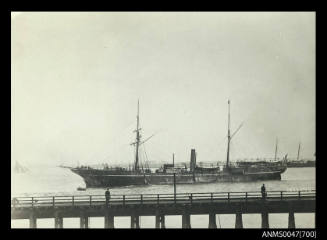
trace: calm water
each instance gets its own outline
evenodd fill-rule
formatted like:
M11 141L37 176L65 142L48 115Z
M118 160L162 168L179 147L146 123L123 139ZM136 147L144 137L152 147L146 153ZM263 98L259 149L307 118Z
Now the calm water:
M104 194L105 189L88 189L85 191L76 191L77 187L85 187L83 179L69 170L64 168L44 166L40 166L30 169L29 173L21 174L12 174L11 181L11 188L12 196L26 196L67 195ZM264 181L267 191L272 190L309 190L316 189L315 180L315 168L289 168L282 176L282 181ZM177 192L181 193L192 192L209 192L232 191L259 191L263 182L252 182L250 183L215 183L207 184L177 185ZM155 185L151 186L111 188L111 194L134 194L157 193L173 193L173 189L172 185ZM295 214L296 228L314 228L314 214L308 214ZM270 228L287 228L288 222L288 214L269 214ZM258 214L243 214L243 224L244 228L261 228L261 216ZM235 215L217 215L217 227L226 228L234 228L235 222ZM191 215L191 222L192 228L208 228L208 215ZM181 228L182 221L181 216L166 216L166 228ZM115 228L130 228L130 217L115 217ZM140 224L141 228L154 228L155 222L155 216L151 217L140 217ZM38 219L37 224L38 228L54 228L54 219ZM89 224L91 228L104 228L104 219L100 217L92 217ZM64 228L79 228L79 218L64 219ZM26 228L30 225L28 220L12 220L11 223L12 228Z

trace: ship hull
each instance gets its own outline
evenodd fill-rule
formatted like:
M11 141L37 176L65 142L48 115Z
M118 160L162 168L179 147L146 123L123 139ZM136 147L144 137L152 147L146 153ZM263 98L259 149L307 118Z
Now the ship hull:
M138 185L156 185L173 184L174 179L173 174L93 174L89 174L86 172L81 173L77 171L72 171L79 175L83 178L87 188L95 188L116 187ZM205 174L176 174L176 183L179 184L209 183L222 182L246 182L268 180L281 180L281 172L261 172L257 173L253 173L233 174L227 173Z

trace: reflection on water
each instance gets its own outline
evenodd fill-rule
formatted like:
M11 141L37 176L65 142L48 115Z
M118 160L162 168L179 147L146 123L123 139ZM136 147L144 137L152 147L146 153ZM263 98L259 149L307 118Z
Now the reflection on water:
M76 195L99 194L104 194L105 189L88 189L85 191L77 191L77 186L86 187L82 178L65 168L40 166L30 169L30 171L24 174L12 174L11 181L11 186L12 196L29 196L36 195L40 196L51 195ZM272 190L310 190L315 189L315 168L289 168L282 176L282 181L264 181L267 191ZM243 191L259 191L263 182L259 181L258 182L238 183L221 183L177 185L177 192L208 192ZM140 186L113 188L110 190L112 194L135 194L158 193L173 193L173 189L172 185L152 185L148 186ZM309 228L314 227L314 214L295 214L296 224L296 228ZM270 228L287 228L288 214L269 214ZM244 228L261 228L261 216L258 214L243 214L243 224ZM216 215L217 228L234 228L235 222L235 215ZM208 228L208 215L191 215L191 222L192 228ZM166 216L166 228L181 228L181 216ZM115 228L129 228L130 224L130 217L115 217ZM153 228L155 223L154 217L144 217L140 217L140 225L144 228ZM69 219L64 219L64 228L79 228L79 218L71 218ZM90 228L103 228L104 224L104 219L100 217L90 218ZM54 219L38 219L38 228L45 227L54 227ZM28 220L12 220L12 227L28 227L29 223Z

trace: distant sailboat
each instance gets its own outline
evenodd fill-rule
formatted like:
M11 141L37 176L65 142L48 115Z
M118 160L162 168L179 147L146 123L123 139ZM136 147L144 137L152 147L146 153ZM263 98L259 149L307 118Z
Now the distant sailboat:
M13 171L16 173L25 173L29 171L30 170L26 167L22 165L17 161L16 160L15 165Z
M300 156L301 144L300 142L299 144L297 154L297 158L289 162L288 163L288 167L292 168L305 167L314 167L316 166L316 162L314 157L314 159L304 159ZM315 157L315 153L314 156Z

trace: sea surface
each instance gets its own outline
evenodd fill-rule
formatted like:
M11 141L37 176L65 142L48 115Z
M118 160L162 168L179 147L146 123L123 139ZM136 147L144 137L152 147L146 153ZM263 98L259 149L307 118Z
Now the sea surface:
M77 195L95 195L104 194L105 189L98 188L88 189L85 191L76 191L77 187L86 187L83 179L66 168L50 166L37 166L29 169L27 173L11 173L11 197L28 196ZM241 183L218 183L177 185L177 193L206 192L247 191L260 191L261 186L264 182L267 191L276 190L280 191L299 190L312 190L316 189L316 185L315 168L289 168L282 175L282 181L264 181ZM150 185L148 186L136 186L113 188L110 189L111 194L120 194L173 193L173 185ZM295 213L295 218L296 228L315 228L315 213ZM288 214L269 214L269 220L270 228L287 228L288 224ZM227 214L216 214L217 228L235 228L235 215ZM244 228L261 228L261 214L243 214L243 224ZM191 224L192 228L208 228L208 215L191 215ZM166 228L181 228L182 224L182 216L166 216ZM155 228L155 217L140 216L140 228ZM115 228L130 228L130 217L115 217ZM104 218L100 217L92 217L89 221L89 228L104 228ZM37 219L37 228L54 228L54 219ZM64 228L79 228L79 218L64 218ZM11 220L11 228L29 228L29 220Z

